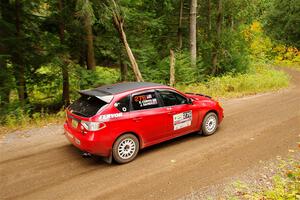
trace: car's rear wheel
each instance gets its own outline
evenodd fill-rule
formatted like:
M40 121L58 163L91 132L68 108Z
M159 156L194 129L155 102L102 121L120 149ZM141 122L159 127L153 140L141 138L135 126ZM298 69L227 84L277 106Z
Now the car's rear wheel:
M130 161L134 160L138 153L139 149L139 142L137 138L137 137L132 134L125 134L121 136L115 141L115 142L113 146L113 157L116 162L121 164L130 162Z
M218 124L218 116L213 112L209 112L204 118L202 124L202 134L206 136L208 136L214 134L216 132Z

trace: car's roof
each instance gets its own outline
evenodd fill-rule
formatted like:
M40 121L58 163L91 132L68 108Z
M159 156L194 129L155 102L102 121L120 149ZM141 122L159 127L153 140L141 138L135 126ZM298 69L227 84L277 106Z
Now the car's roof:
M94 89L84 90L79 91L79 93L91 96L99 96L97 97L113 95L120 93L126 92L127 91L140 89L144 88L155 87L164 86L164 85L156 83L146 82L121 82L123 83L119 83L111 85L107 85L99 87Z

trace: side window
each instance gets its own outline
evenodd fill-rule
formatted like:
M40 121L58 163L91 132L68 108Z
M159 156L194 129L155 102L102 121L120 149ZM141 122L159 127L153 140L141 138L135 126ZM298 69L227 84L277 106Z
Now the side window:
M169 91L165 90L166 91L159 91L159 93L163 101L165 107L166 106L171 106L176 105L185 104L187 103L187 99L184 97L174 92Z
M179 94L175 93L174 93L178 102L180 103L178 104L187 104L188 103L187 98L186 98Z
M127 112L129 111L130 97L131 96L127 96L123 98L114 104L115 107L121 112Z
M132 102L133 110L138 110L154 108L160 107L159 106L158 102L155 92L145 92L140 94L132 95Z

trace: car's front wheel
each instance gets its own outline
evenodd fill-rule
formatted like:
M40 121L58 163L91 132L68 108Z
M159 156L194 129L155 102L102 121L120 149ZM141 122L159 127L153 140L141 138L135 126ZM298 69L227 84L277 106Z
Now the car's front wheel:
M113 157L116 162L121 164L130 162L131 161L137 156L139 149L139 142L137 138L137 137L132 134L125 134L121 136L115 141L115 142L113 146Z
M218 116L213 112L209 112L204 118L202 124L202 134L206 136L214 134L216 132L218 124Z

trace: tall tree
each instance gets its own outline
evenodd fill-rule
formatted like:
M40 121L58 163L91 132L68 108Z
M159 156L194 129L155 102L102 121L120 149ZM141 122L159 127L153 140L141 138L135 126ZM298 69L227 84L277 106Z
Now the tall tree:
M84 24L84 27L86 35L87 51L86 50L87 56L87 69L91 70L95 70L96 65L94 53L94 49L93 32L92 27L94 19L94 13L92 5L90 1L88 0L78 0L77 3L77 8L79 11L79 15L82 19Z
M69 81L68 64L67 60L63 55L61 58L63 61L63 63L61 67L62 69L63 87L62 99L64 106L68 106L70 102L69 89ZM63 0L58 0L58 4L59 16L59 35L61 46L64 46L65 40L65 25L63 15L64 4Z
M196 38L197 32L197 0L190 0L190 48L191 64L192 66L196 66L197 52L197 45L196 47L197 42Z
M174 86L175 82L175 57L174 52L171 48L170 51L170 86Z
M91 18L89 14L87 14L84 20L86 32L87 48L87 66L89 70L95 70L96 65L95 60L94 51L93 36L92 27Z
M16 66L15 75L17 86L18 96L21 103L24 104L28 96L27 94L26 87L25 70L25 66L23 61L21 49L18 45L14 53L14 57L13 61L15 66ZM15 0L15 35L19 43L22 39L21 26L21 22L22 4L19 0Z
M121 16L120 11L115 1L113 0L112 0L113 8L112 7L113 20L115 27L117 30L119 34L121 40L123 44L124 45L128 56L134 73L137 81L139 82L143 82L144 81L142 76L135 58L129 45L127 39L126 34L124 30L124 18Z
M207 7L208 5L207 10L207 21L208 25L207 29L209 30L207 32L208 36L209 41L210 39L212 26L211 25L211 0L207 0Z
M10 51L11 49L7 43L9 41L15 41L15 36L12 28L14 23L15 23L13 18L14 14L14 13L10 11L13 10L14 5L10 4L8 0L4 0L0 2L0 21L1 25L0 36L0 105L3 106L9 103L9 100L10 92L12 88L12 77L9 70L8 71L7 63L9 59L10 57L11 59Z
M2 56L0 54L0 105L3 106L9 103L10 89L11 86L9 84L9 75L7 67L6 59Z
M178 31L178 48L181 49L182 49L182 42L183 38L181 37L183 37L182 33L183 35L182 30L182 26L183 14L184 0L180 0L179 16Z
M222 25L222 0L218 0L217 16L216 25L216 37L214 43L214 48L212 54L212 75L215 75L217 71L218 57L218 53L220 46L221 29Z

